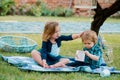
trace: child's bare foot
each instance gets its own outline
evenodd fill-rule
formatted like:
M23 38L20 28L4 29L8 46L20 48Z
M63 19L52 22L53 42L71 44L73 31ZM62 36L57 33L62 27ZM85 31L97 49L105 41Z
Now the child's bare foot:
M50 65L50 68L54 68L61 67L66 67L66 65L62 63L61 64L57 65L59 64Z
M56 66L55 65L51 65L48 67L52 68L56 68Z
M66 67L66 65L65 64L61 64L60 68L61 67Z

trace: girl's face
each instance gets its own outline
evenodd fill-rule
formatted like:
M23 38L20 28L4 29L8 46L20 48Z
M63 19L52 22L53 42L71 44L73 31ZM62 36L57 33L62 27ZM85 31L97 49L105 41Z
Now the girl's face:
M55 30L55 33L50 37L53 39L57 39L60 35L60 27L58 25Z
M84 40L83 43L85 47L89 49L93 47L94 46L94 42L93 42L89 40Z

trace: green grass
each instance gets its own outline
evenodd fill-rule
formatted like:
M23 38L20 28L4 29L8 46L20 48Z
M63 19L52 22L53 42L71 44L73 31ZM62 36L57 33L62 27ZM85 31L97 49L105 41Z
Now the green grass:
M41 16L41 17L27 16L0 16L0 21L16 21L29 22L45 22L49 21L53 20L51 21L65 22L73 22L71 21L79 22L83 22L81 21L85 22L83 21L91 22L92 20L92 18L84 17L47 17ZM119 24L120 20L119 18L109 18L105 21L108 22L118 22Z
M120 79L120 75L118 74L112 74L111 76L103 78L98 75L100 74L93 74L80 72L64 73L44 73L31 71L31 72L26 71L22 71L16 67L13 66L5 62L0 58L0 80L118 80ZM104 38L107 40L107 44L111 44L112 48L113 48L113 52L114 58L113 57L114 62L111 64L110 65L115 67L116 69L120 69L120 56L119 58L120 50L120 35L118 34L104 34ZM66 56L74 57L76 50L81 49L82 49L83 46L81 42L81 39L79 39L75 40L66 42L62 42L61 51L61 55ZM38 43L39 47L38 45L37 50L41 45L41 35L39 34L8 34L11 35L17 35L22 36L20 35L28 37L34 40ZM4 55L5 56L31 56L30 53L13 53L5 52L1 50L0 49L0 54ZM0 34L0 36L5 35L9 35L7 34Z
M100 74L93 74L80 72L64 73L44 73L31 71L31 72L26 71L22 71L16 67L13 66L5 62L0 58L0 80L118 80L120 79L120 75L118 74L113 74L109 77L107 77L103 78L98 75ZM69 22L73 21L78 22L86 21L90 22L91 21L90 18L78 17L40 17L22 16L0 16L0 21L15 21L32 22L43 22L52 21L65 22ZM118 34L104 34L105 39L107 40L107 44L110 44L112 46L113 50L113 54L114 58L113 59L113 63L109 64L110 66L114 66L115 68L120 70L120 56L119 58L120 52L120 35ZM81 42L81 39L79 39L75 40L66 42L62 42L62 44L60 54L64 56L74 57L75 55L76 50L81 49L82 49L83 46ZM38 43L38 45L37 49L41 47L41 34L4 34L0 33L0 36L5 35L10 35L25 36L30 38L34 40ZM0 54L4 55L5 56L27 56L31 57L30 53L13 53L5 52L1 50L0 49ZM108 22L120 22L120 19L110 18L109 18L105 21Z

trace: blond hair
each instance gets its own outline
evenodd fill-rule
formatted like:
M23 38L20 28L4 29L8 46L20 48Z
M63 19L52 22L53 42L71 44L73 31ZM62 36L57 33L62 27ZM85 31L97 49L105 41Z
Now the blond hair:
M50 40L50 38L55 32L56 27L59 25L58 22L47 22L45 25L43 33L42 38L43 41L47 41L49 38Z
M98 38L96 32L95 32L91 30L87 30L86 32L85 30L81 36L82 41L90 40L92 42L96 43Z

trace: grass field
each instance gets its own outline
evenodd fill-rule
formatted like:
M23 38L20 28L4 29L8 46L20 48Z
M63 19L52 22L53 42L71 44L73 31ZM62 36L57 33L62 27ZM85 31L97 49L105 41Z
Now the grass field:
M46 73L34 72L30 72L22 71L15 67L5 62L0 59L0 80L80 80L78 79L87 80L118 80L120 79L120 75L118 74L113 74L109 77L103 78L98 75L100 74L92 74L80 72L74 73L75 72L71 73ZM113 62L110 64L108 65L113 66L117 69L120 69L120 65L119 67L120 61L119 62L120 58L119 56L120 50L120 35L118 34L104 34L105 39L107 40L107 44L110 43L113 49L113 57L114 55ZM66 42L64 42L62 44L61 51L61 55L66 56L74 57L76 50L81 49L82 49L83 46L80 39L75 40ZM39 34L8 34L11 35L17 35L22 36L20 35L28 37L34 40L38 43L39 47L38 45L37 50L41 45L41 35ZM7 56L30 56L30 53L12 53L1 51L0 50L0 54ZM5 34L0 34L1 35L7 35Z
M98 75L100 74L93 74L80 72L64 73L44 73L31 71L31 72L26 71L22 71L16 67L13 66L5 62L0 58L0 80L120 80L120 74L112 74L111 76L103 78ZM112 46L113 50L113 62L108 66L114 66L115 68L120 70L120 56L119 58L120 50L120 34L116 34L115 33L111 34L103 34L103 35L107 42L107 44L110 44ZM79 39L75 40L66 42L62 42L62 45L60 54L64 56L67 56L74 57L76 50L81 49L82 49L83 46L81 42L81 39ZM15 17L9 16L5 17L0 17L0 21L10 20L25 21L42 21L43 17L37 18L39 17L33 18L35 17L27 17L17 16ZM40 46L41 48L41 34L4 34L0 33L0 36L6 35L10 35L25 36L30 38L34 40L38 43L38 45L37 50ZM31 57L30 53L13 53L5 52L1 50L0 49L0 54L1 54L5 56L27 56ZM88 18L81 18L83 19L75 18L68 18L70 19L62 18L54 18L54 20L63 21L71 21L69 20L83 21L85 20L89 21ZM45 19L45 16L43 21L47 21L53 19L53 18L46 17ZM110 21L116 22L120 21L119 19L116 20L112 19L108 19L108 23Z
M18 21L22 22L20 21L25 22L43 22L52 21L65 22L72 22L73 21L77 22L81 22L84 21L82 22L86 21L91 22L92 20L92 18L84 17L46 17L44 16L40 17L26 16L0 16L0 21ZM114 22L118 22L119 24L120 20L119 18L109 18L105 21L107 22L111 22L109 23Z

